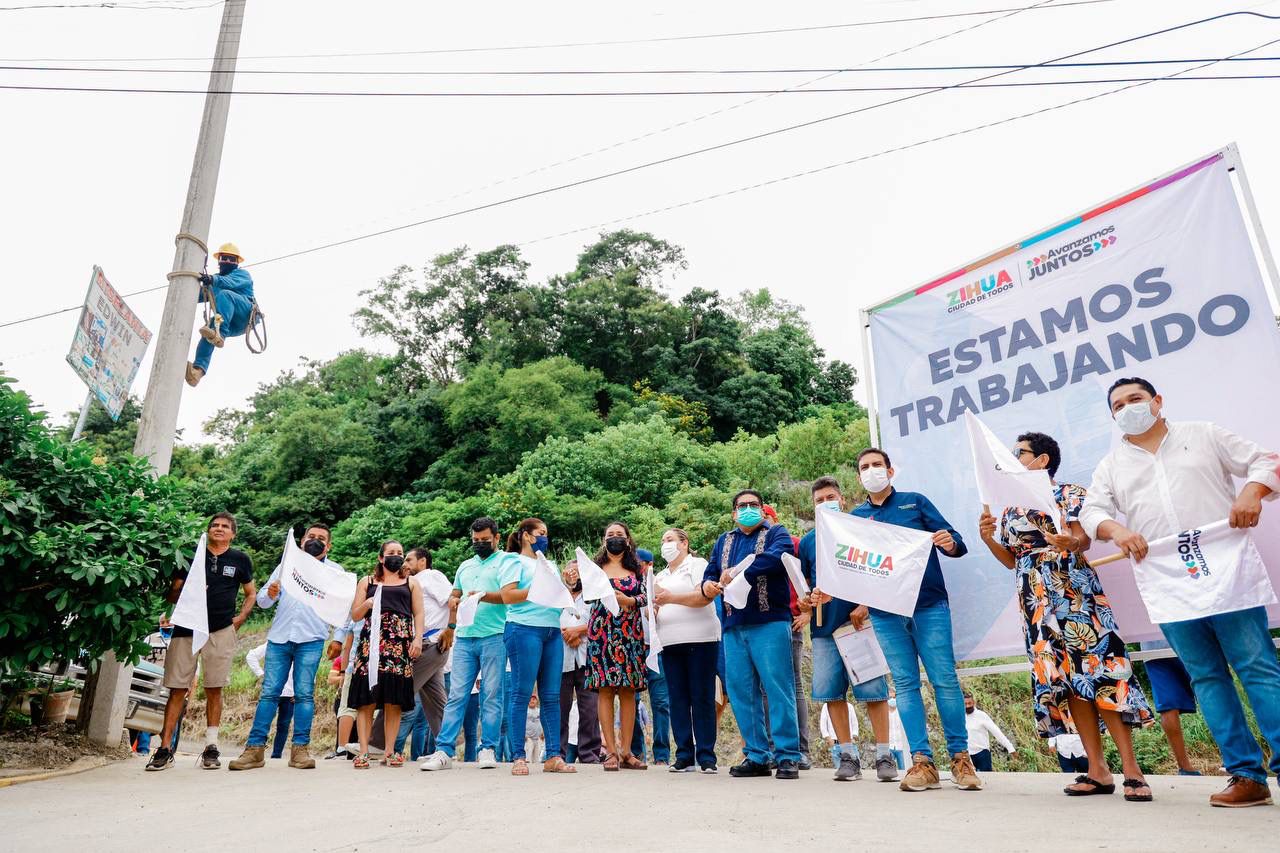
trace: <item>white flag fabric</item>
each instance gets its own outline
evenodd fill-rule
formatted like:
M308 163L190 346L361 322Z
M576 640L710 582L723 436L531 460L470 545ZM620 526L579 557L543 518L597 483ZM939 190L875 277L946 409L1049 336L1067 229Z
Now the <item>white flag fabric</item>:
M648 626L649 646L646 662L648 668L656 673L661 673L660 667L659 656L663 649L657 628L656 617L657 608L654 603L655 585L653 571L648 571L646 575L647 622Z
M600 601L611 615L616 617L620 612L620 608L615 591L608 576L581 548L576 548L576 556L584 601Z
M1048 472L1044 470L1030 471L1003 445L986 425L970 411L965 411L965 419L980 499L998 517L1005 508L1012 507L1040 510L1053 521L1055 529L1059 526L1062 513L1053 495L1053 488Z
M573 599L555 569L541 552L535 552L536 562L533 578L528 589L528 600L539 605L561 609L573 606Z
M1131 563L1136 584L1151 621L1156 624L1188 620L1277 603L1277 599L1265 566L1248 529L1232 529L1226 519L1198 529L1187 531L1149 543L1148 556L1140 562Z
M372 609L369 617L370 635L370 648L368 660L368 684L371 691L376 687L379 679L378 673L380 658L381 623L383 584L377 584L377 588L374 596Z
M208 621L207 588L206 570L207 534L201 534L192 562L170 619L171 624L189 629L193 632L192 648L193 652L198 652L209 638Z
M816 556L816 585L824 592L837 598L904 616L913 615L920 587L933 546L931 533L862 518L823 507L817 511Z
M740 609L746 607L750 595L751 585L745 574L745 570L753 564L756 554L752 553L728 570L732 580L724 588L724 600L728 605Z
M342 626L348 620L358 581L354 574L334 569L311 556L296 545L293 530L290 530L286 540L280 579L283 591L295 599L304 603L328 624L337 627Z
M783 554L781 558L789 579L798 596L802 598L809 595L811 591L802 569L800 560L792 554Z
M459 629L469 627L474 624L477 613L478 607L481 601L481 593L477 592L466 596L459 603L456 616L456 624Z

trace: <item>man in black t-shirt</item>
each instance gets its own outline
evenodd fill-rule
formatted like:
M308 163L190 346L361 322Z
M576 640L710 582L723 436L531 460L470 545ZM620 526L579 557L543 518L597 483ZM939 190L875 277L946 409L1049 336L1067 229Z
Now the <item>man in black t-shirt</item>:
M222 708L222 688L228 684L236 643L235 633L246 620L254 605L256 592L251 559L244 553L229 546L236 536L236 520L230 513L221 512L211 517L207 529L205 573L209 638L198 652L193 652L193 633L190 628L175 626L165 659L164 684L171 691L166 706L164 728L160 740L163 745L156 750L146 767L147 771L160 771L172 766L171 737L180 720L184 700L195 679L198 660L202 658L207 717L206 744L200 759L202 769L215 770L221 766L217 741ZM171 603L176 603L186 579L184 575L175 579L168 598ZM236 605L237 591L244 591L244 601L237 614ZM170 624L164 617L162 627Z

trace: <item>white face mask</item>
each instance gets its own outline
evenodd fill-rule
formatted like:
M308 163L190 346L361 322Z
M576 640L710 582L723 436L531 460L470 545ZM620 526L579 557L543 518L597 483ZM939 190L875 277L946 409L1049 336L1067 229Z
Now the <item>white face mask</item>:
M820 509L829 509L838 512L842 511L841 501L836 500L831 500L820 503L816 506Z
M872 467L865 470L860 473L860 480L867 492L872 494L884 491L888 486L890 482L890 478L887 469L882 467Z
M1151 400L1127 404L1113 416L1116 424L1126 435L1135 436L1146 432L1152 428L1157 420L1157 415L1153 413Z
M679 547L677 542L673 541L663 542L660 551L661 555L665 561L669 563L675 559L679 553Z

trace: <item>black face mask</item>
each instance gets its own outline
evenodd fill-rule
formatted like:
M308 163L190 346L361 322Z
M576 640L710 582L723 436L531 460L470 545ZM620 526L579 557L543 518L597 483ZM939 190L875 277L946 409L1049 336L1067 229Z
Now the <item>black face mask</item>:
M238 268L238 264L234 262L219 262L219 275L226 275Z
M325 543L318 539L311 539L304 542L302 548L305 552L316 559L320 559L325 550Z
M384 570L392 572L399 573L404 563L404 557L399 555L392 555L384 558L383 562Z
M605 541L605 547L607 552L616 556L626 552L628 545L628 541L626 537L618 537L608 537Z
M494 553L494 544L490 541L472 541L472 547L474 552L481 560L486 559Z
M582 582L579 580L572 586L571 591L577 593L582 591Z

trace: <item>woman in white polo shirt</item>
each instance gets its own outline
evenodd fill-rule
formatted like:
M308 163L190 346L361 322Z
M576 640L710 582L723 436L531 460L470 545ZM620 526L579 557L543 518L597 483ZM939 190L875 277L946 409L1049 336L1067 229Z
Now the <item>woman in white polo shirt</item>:
M672 731L676 745L675 761L670 765L670 772L693 772L695 765L704 773L716 773L715 741L717 732L715 694L718 647L722 629L715 609L701 591L701 582L707 561L690 553L688 534L674 527L663 534L661 553L668 566L655 576L655 602L658 607L657 626L663 649L661 656L669 693Z

